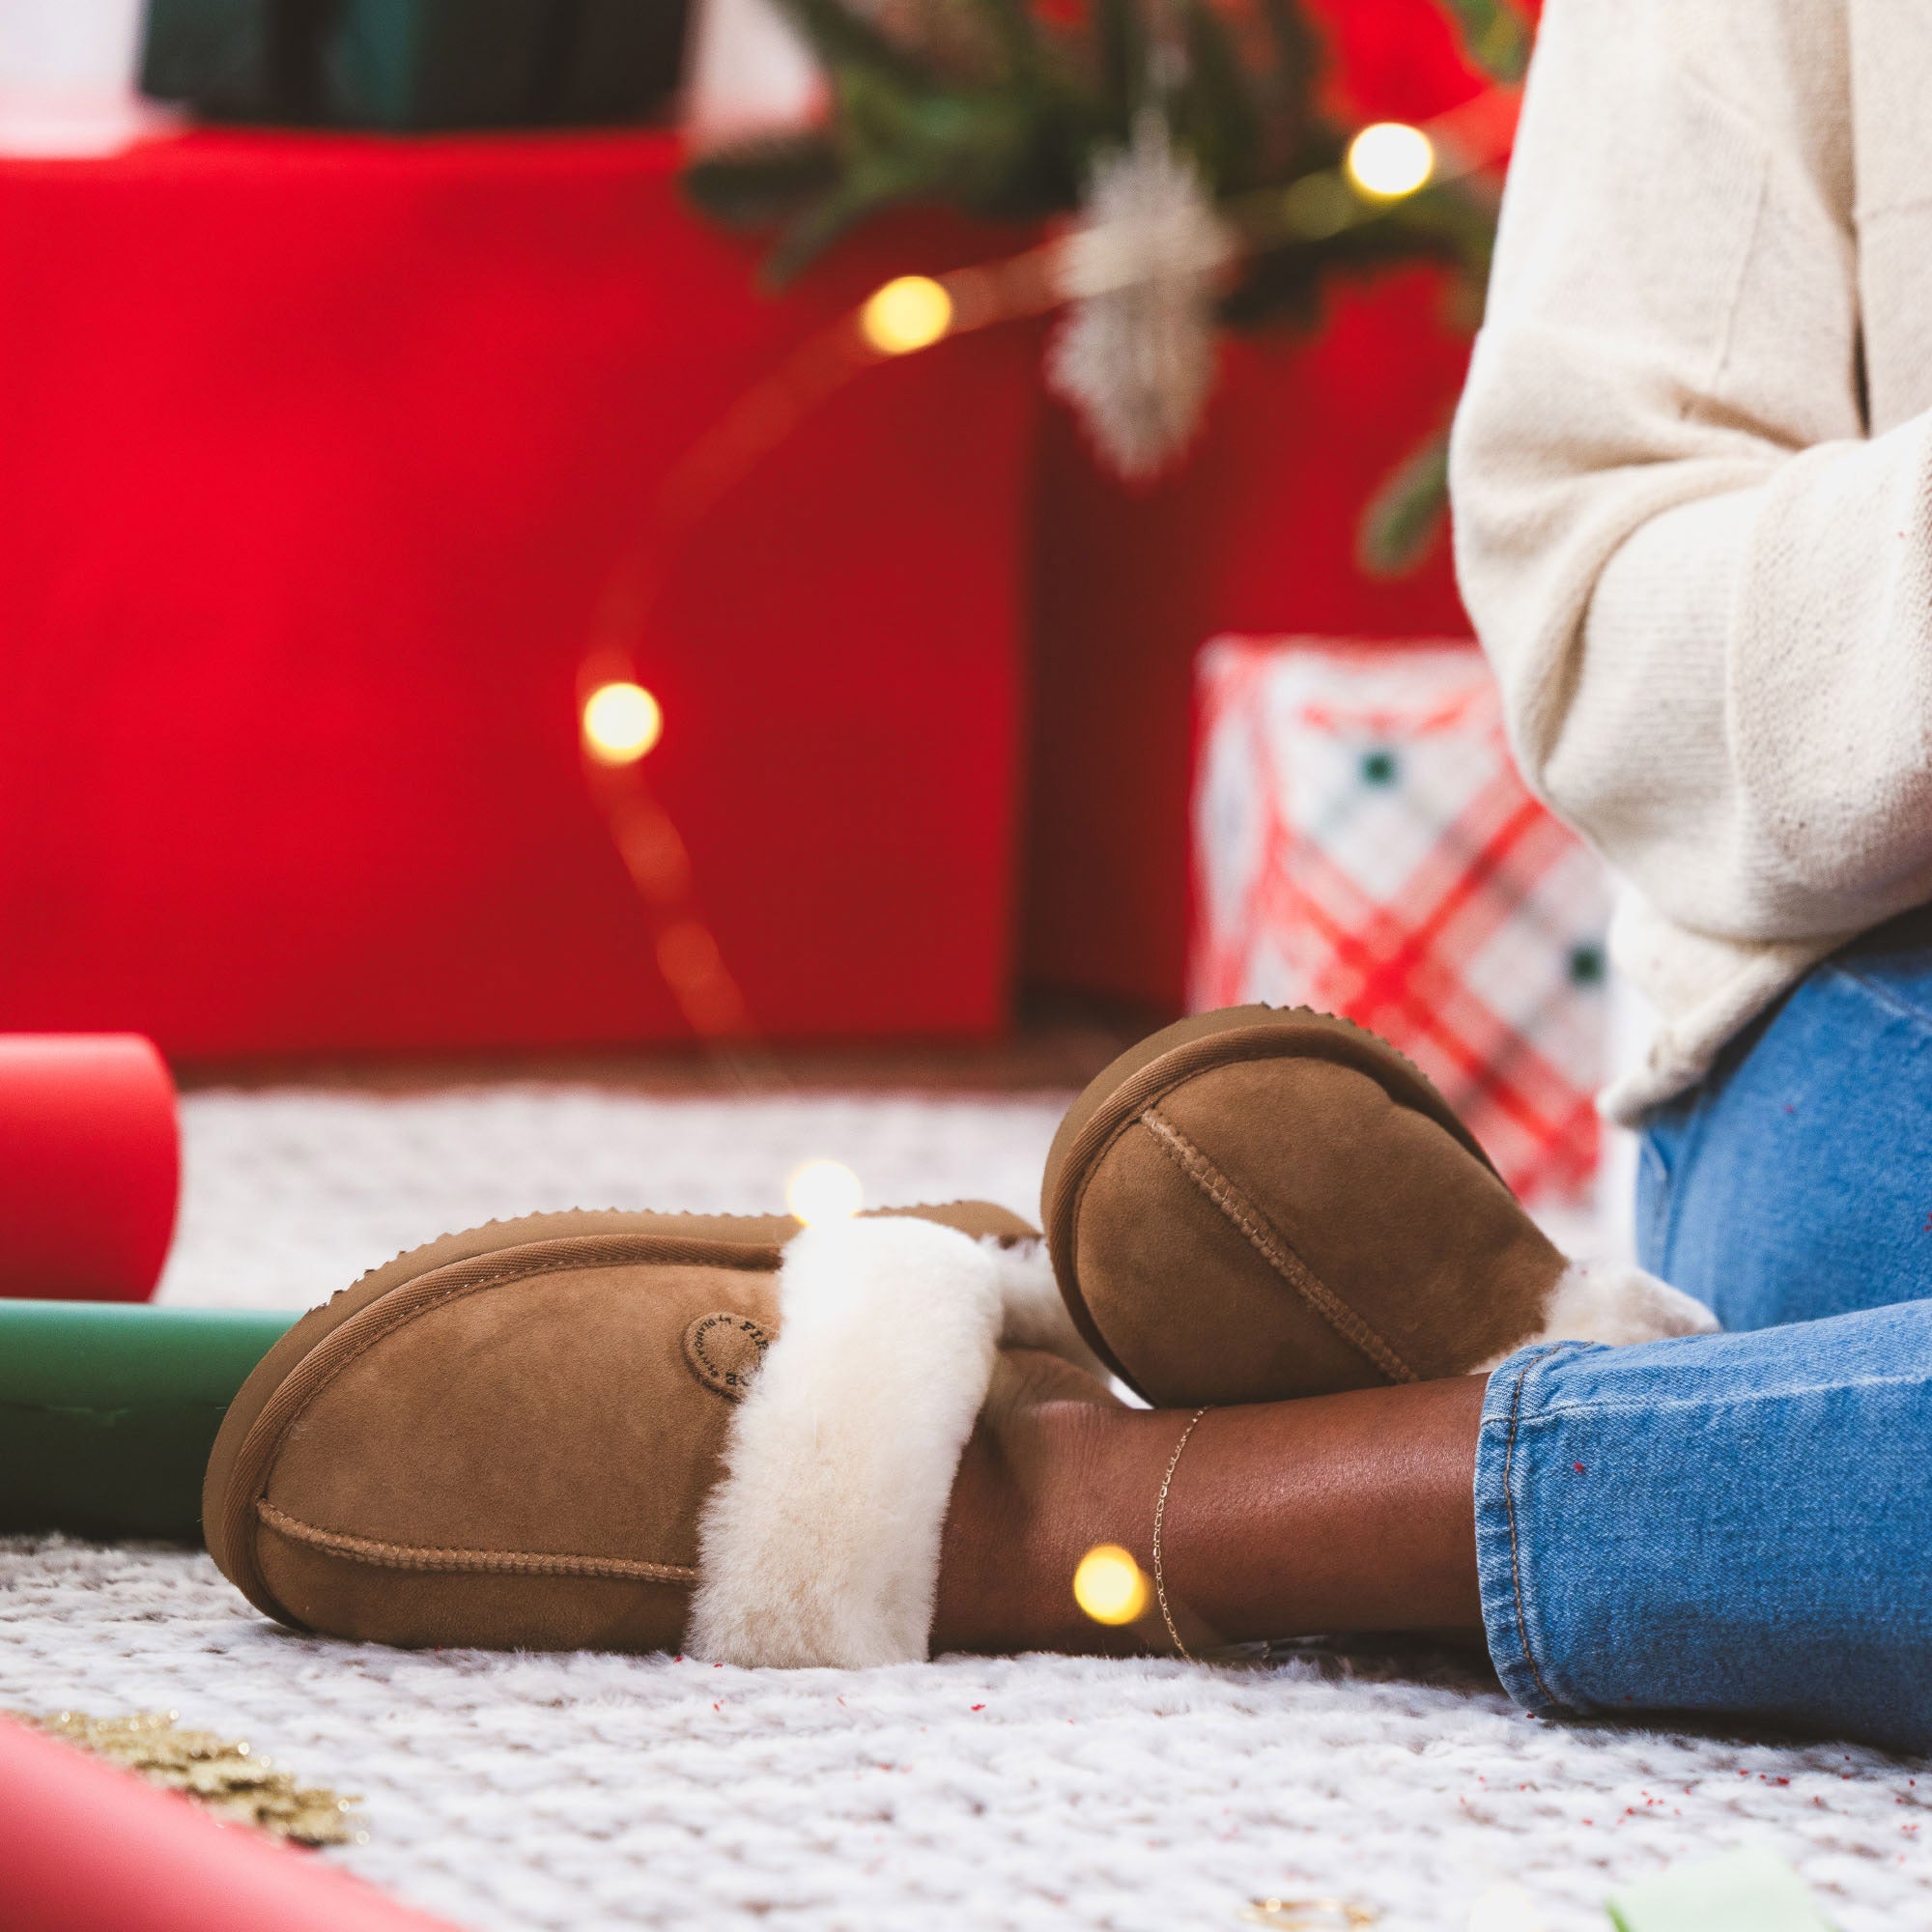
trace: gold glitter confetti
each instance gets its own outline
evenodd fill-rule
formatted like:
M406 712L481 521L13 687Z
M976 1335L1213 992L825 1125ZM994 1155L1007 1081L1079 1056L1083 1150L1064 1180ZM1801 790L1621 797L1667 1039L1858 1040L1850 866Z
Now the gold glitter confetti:
M299 1845L318 1847L351 1842L358 1836L349 1813L353 1801L324 1787L300 1787L287 1772L273 1770L270 1759L253 1754L247 1742L229 1742L206 1732L177 1728L175 1712L98 1719L76 1712L48 1713L10 1712L6 1715L192 1799L220 1817L241 1821Z

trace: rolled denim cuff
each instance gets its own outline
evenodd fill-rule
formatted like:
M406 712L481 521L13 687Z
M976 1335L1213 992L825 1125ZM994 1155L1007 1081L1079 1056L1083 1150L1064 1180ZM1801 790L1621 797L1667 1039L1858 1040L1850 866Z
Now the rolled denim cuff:
M1765 1330L1688 1336L1614 1348L1570 1342L1520 1349L1492 1373L1486 1389L1473 1482L1481 1602L1489 1651L1510 1695L1529 1710L1598 1714L1642 1709L1743 1713L1925 1749L1932 1741L1932 1606L1924 1555L1932 1533L1932 1298Z
M1548 1431L1534 1427L1555 1364L1594 1350L1593 1344L1534 1344L1518 1350L1492 1372L1487 1387L1479 1431L1474 1488L1479 1582L1485 1634L1491 1660L1511 1698L1533 1712L1579 1708L1556 1680L1553 1647L1547 1639L1539 1613L1537 1574L1525 1538L1532 1491L1548 1451Z

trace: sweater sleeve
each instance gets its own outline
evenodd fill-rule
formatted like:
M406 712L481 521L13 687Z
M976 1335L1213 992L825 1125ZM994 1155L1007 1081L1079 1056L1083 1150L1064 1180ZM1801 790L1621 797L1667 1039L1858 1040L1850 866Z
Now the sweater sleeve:
M1680 926L1734 942L1806 941L1856 930L1932 896L1932 422L1920 415L1868 438L1861 393L1844 10L1811 0L1548 0L1505 199L1489 308L1451 443L1458 570L1465 601L1502 684L1516 752L1531 783L1598 846L1654 910Z

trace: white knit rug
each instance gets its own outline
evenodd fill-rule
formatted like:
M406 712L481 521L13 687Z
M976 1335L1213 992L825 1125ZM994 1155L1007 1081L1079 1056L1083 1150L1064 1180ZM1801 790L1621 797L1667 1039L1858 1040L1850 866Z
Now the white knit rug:
M1840 1745L1777 1746L1718 1735L1534 1721L1515 1711L1477 1665L1417 1652L1304 1652L1268 1665L1213 1667L1031 1658L843 1673L753 1673L670 1660L391 1653L287 1635L250 1613L203 1558L174 1549L0 1541L0 1704L114 1714L156 1708L251 1744L298 1776L360 1794L366 1841L327 1856L456 1924L476 1928L668 1926L1232 1928L1250 1898L1286 1894L1335 1895L1377 1910L1384 1932L1463 1932L1477 1895L1505 1879L1529 1890L1548 1932L1604 1928L1603 1893L1662 1865L1759 1836L1798 1865L1847 1932L1932 1923L1932 1857L1922 1844L1932 1770ZM854 1166L873 1202L980 1193L1029 1211L1060 1102L807 1097L775 1101L647 1100L560 1089L498 1088L405 1100L330 1094L203 1094L186 1102L187 1195L167 1299L305 1305L407 1244L500 1213L582 1204L771 1209L799 1160L828 1154Z

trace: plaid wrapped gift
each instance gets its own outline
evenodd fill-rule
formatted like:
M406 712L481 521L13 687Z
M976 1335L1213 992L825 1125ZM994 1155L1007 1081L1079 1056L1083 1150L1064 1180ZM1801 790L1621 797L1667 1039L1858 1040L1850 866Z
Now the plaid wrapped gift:
M1342 1013L1388 1037L1429 1074L1471 1126L1513 1189L1537 1206L1582 1206L1596 1172L1600 1132L1592 1096L1604 1074L1607 1044L1605 943L1610 890L1603 865L1527 793L1506 746L1499 693L1473 645L1221 639L1200 653L1193 835L1196 885L1189 995L1196 1009L1260 1000Z

